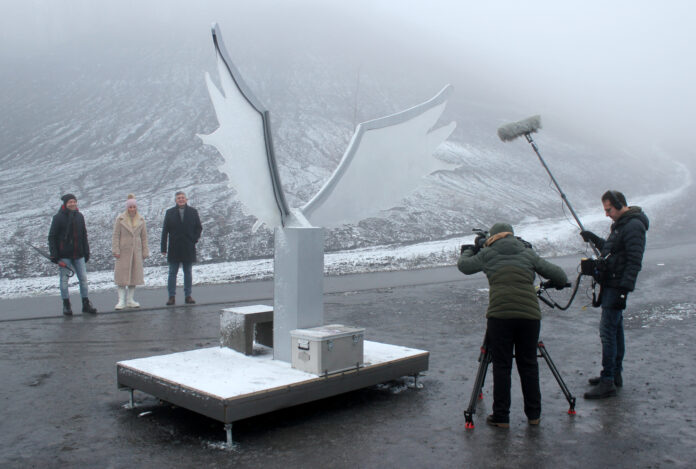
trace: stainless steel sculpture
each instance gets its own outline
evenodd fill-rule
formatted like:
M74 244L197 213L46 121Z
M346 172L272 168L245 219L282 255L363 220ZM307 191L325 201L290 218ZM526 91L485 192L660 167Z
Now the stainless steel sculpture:
M444 109L452 87L448 85L430 100L401 112L359 124L348 147L335 171L315 196L304 207L288 208L277 168L272 139L269 112L246 84L239 71L234 65L224 44L219 26L214 24L212 30L222 91L218 89L206 73L206 83L220 126L212 134L200 136L204 143L214 146L224 158L221 169L227 176L245 210L257 218L253 231L263 224L275 230L274 357L286 361L290 359L290 330L323 325L323 228L358 221L393 207L418 186L422 178L440 169L451 169L450 165L433 157L432 153L452 132L456 126L454 122L434 128Z

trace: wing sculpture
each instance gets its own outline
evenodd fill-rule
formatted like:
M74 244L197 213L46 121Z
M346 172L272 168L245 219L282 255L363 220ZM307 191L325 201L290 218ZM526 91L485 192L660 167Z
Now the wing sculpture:
M361 220L393 207L421 183L422 178L440 169L450 169L451 165L436 159L432 155L437 146L447 139L456 126L455 121L433 130L444 109L448 95L452 92L452 87L448 85L432 99L405 111L359 124L348 147L337 168L322 188L301 210L307 220L314 226L330 227Z
M229 185L236 190L238 200L243 204L245 212L258 218L253 228L254 232L261 224L265 224L271 229L284 224L289 212L278 174L271 137L269 113L251 91L230 59L224 44L218 24L214 24L212 30L213 40L215 45L219 77L224 94L219 90L206 72L206 82L220 127L210 135L199 135L205 144L213 145L225 159L220 169L228 176Z
M329 227L361 220L393 207L418 186L423 177L439 169L449 169L450 165L434 158L432 154L438 145L448 138L456 126L454 122L432 130L445 108L447 96L452 92L452 87L448 85L430 100L405 111L358 125L349 146L335 171L319 192L302 209L290 211L286 203L276 165L271 135L269 113L251 91L230 59L224 44L218 25L214 23L212 33L216 50L218 70L223 92L219 90L206 72L206 83L220 126L210 135L199 135L203 142L217 148L224 160L221 169L227 176L246 212L257 217L253 230L265 223L270 230L281 225Z

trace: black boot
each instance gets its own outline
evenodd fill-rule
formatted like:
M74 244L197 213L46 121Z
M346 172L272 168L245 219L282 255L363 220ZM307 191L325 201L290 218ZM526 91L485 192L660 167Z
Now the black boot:
M63 312L62 310L63 315L70 316L73 314L71 308L71 304L69 299L63 299Z
M622 376L620 372L615 372L614 381L615 386L618 387L622 387L623 383L622 378ZM589 379L588 381L590 385L596 386L596 385L600 384L601 380L602 379L598 376L599 377L594 377Z
M88 298L82 298L82 312L85 313L95 314L97 313L97 309L91 304Z
M617 392L614 382L612 381L601 380L598 386L597 386L592 390L585 393L584 396L585 399L601 399L609 397L616 396Z

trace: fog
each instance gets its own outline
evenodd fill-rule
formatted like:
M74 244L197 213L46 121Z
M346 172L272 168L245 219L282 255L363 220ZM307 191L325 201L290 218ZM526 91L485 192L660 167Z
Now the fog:
M435 37L440 31L447 39L442 45L444 54L451 57L466 56L468 65L461 64L463 70L478 68L479 77L520 108L541 113L547 123L558 119L581 132L594 132L628 141L635 139L643 143L690 143L690 116L696 100L693 83L696 76L696 58L690 50L696 40L694 27L696 4L685 1L658 2L644 1L583 1L561 2L536 0L529 2L439 2L441 9L415 16L405 10L399 15L413 26ZM406 2L409 7L423 2Z
M587 1L561 2L536 0L528 2L361 0L348 2L309 0L283 1L175 1L3 0L0 21L0 93L11 93L12 71L29 63L39 68L46 61L45 74L58 73L62 63L71 64L81 58L79 74L90 73L90 68L113 59L160 52L163 47L195 50L213 64L209 27L214 20L220 24L230 49L244 50L248 57L257 54L283 59L306 52L344 57L347 71L358 77L375 75L386 81L411 82L423 99L451 82L459 99L488 102L499 107L501 121L541 114L546 128L559 128L587 138L602 138L633 148L667 147L690 153L690 115L695 105L696 57L690 49L696 42L694 2L677 0L664 3L648 1ZM410 96L402 104L413 104Z

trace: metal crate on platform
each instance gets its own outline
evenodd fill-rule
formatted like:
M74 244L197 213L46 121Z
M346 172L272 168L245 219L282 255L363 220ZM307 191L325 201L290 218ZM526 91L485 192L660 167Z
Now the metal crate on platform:
M292 367L306 372L323 375L359 368L363 365L363 354L364 328L358 328L335 324L305 329L298 329L290 331L292 352Z

